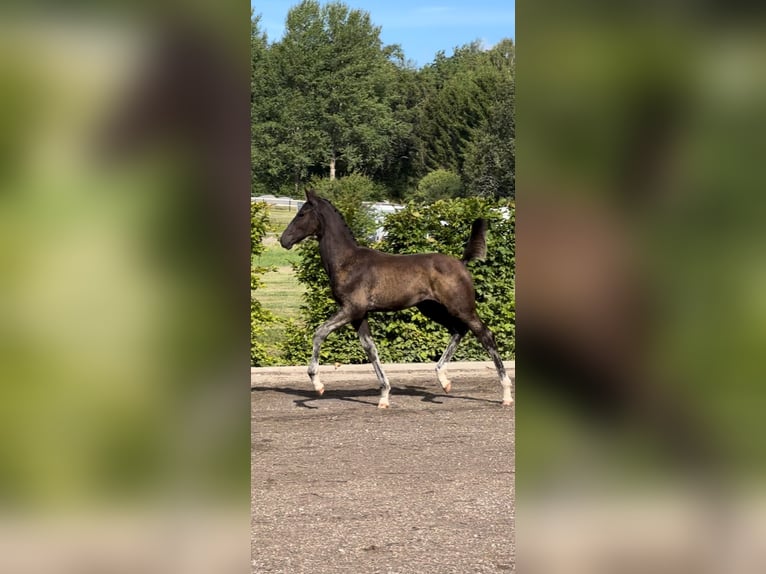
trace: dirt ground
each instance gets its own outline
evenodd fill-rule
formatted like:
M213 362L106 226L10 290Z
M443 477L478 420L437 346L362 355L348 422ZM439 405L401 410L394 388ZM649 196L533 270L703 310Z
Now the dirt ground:
M252 439L252 572L390 574L515 572L514 409L500 406L501 388L491 363L457 363L448 370L453 383L451 395L443 395L431 365L384 365L392 385L390 410L377 409L378 386L370 365L319 368L326 394L317 399L304 368L253 369L251 377Z

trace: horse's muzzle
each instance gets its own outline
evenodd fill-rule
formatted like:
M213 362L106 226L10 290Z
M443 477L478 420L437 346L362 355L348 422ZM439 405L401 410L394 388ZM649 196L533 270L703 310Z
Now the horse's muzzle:
M289 250L293 246L295 242L289 237L286 237L286 234L283 233L280 237L279 242L282 247Z

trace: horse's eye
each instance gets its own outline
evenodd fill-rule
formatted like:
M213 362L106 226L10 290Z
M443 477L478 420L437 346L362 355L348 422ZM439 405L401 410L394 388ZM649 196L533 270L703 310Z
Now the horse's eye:
M301 217L305 216L305 213L303 213L299 212L297 215L297 217Z

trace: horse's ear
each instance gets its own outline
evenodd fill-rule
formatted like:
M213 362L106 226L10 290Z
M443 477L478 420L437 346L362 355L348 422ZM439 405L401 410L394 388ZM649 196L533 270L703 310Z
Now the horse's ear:
M309 202L313 203L318 197L313 189L306 189L305 194L308 202Z

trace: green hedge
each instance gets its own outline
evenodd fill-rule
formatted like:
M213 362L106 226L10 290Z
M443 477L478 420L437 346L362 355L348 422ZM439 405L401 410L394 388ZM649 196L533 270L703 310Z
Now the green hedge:
M514 285L515 255L515 212L512 204L493 202L477 198L441 200L427 206L410 204L400 211L387 217L385 224L386 236L382 242L372 246L391 253L441 252L460 257L470 232L472 222L479 216L489 219L487 260L468 263L476 286L478 313L495 334L501 356L506 359L513 359L515 350L515 308ZM422 315L415 308L395 313L374 313L370 315L370 326L383 362L422 362L438 360L447 344L449 336L445 329ZM330 295L329 282L319 258L317 242L309 239L299 247L303 257L296 267L297 277L307 288L301 312L302 321L294 323L288 328L283 351L285 358L292 364L306 363L310 359L313 331L336 311L337 305ZM320 357L320 362L361 363L367 360L353 329L349 325L330 335L323 345ZM361 244L369 234L371 218L359 201L355 201L348 195L339 194L343 201L334 204L344 216ZM470 334L460 345L455 360L488 360L487 353Z
M262 284L261 275L266 272L268 268L254 265L254 260L266 250L262 240L266 234L269 214L267 204L261 202L255 203L251 202L251 212L250 216L251 228L250 238L251 242L251 294L250 317L251 326L250 330L251 338L251 366L263 366L267 360L267 355L265 347L261 341L264 333L263 325L274 320L273 316L263 308L259 301L255 298L254 293Z

